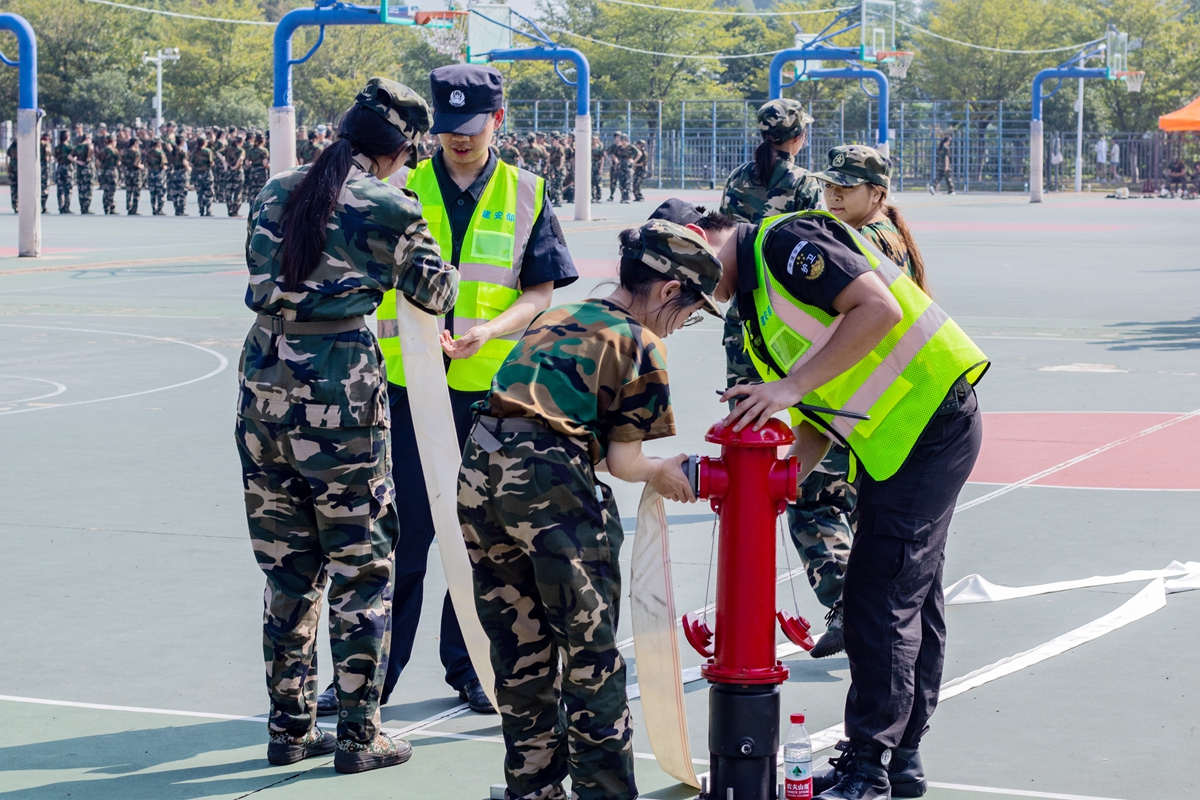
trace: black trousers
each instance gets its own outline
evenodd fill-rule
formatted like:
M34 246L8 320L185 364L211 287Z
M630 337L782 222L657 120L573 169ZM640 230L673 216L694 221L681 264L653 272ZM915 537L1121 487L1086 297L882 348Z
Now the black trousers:
M389 384L393 470L400 521L400 532L395 552L395 569L393 594L391 643L381 703L386 703L400 676L410 659L422 608L424 582L428 561L428 554L435 532L417 445L407 389ZM457 691L476 677L448 592L443 601L440 631L440 659L446 671L446 682ZM464 445L472 424L471 405L486 396L488 392L461 392L450 389L450 396L460 448Z
M845 732L851 740L875 742L887 747L917 747L937 705L943 668L946 633L942 584L945 545L954 505L977 459L982 440L982 425L973 389L955 411L931 419L905 465L889 480L877 481L864 474L858 497L859 520L848 563L843 592L846 651L852 676L845 712Z

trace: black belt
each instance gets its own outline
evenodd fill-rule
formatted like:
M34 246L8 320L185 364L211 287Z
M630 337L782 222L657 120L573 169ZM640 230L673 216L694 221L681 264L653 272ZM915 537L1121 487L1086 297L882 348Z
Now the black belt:
M488 453L495 453L503 447L497 436L503 433L515 433L519 432L530 433L547 434L566 440L584 452L588 452L588 445L583 439L564 434L534 419L522 417L501 418L479 415L470 437Z
M956 412L965 404L972 391L972 386L966 375L962 375L951 388L947 394L946 398L936 411L934 416L942 416Z
M345 319L329 321L303 321L285 320L279 317L258 313L257 318L257 324L265 331L275 336L277 335L334 334L352 331L367 327L366 317L362 315Z

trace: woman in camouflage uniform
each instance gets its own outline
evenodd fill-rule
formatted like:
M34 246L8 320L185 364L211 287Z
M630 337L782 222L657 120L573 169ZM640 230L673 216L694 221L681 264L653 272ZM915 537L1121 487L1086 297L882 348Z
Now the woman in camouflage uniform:
M312 164L285 172L270 181L251 207L247 248L250 283L245 302L259 317L248 333L241 358L239 409L236 430L251 540L259 566L267 576L264 643L270 710L268 758L273 764L288 764L336 749L334 764L338 772L357 772L402 763L411 756L411 746L380 735L379 698L385 675L393 552L399 528L391 476L388 405L383 357L366 319L379 306L387 289L396 288L432 314L449 312L457 295L457 271L444 265L415 195L385 183L415 152L416 139L429 128L428 106L412 89L386 79L372 78L342 119L339 140ZM337 738L316 729L316 634L325 584L329 583L330 628L339 710Z
M679 328L700 308L720 316L712 297L722 270L713 250L693 231L666 221L653 220L621 234L620 286L608 297L555 307L538 317L497 374L466 446L459 484L459 514L472 563L479 616L489 638L506 749L507 800L559 800L565 797L561 782L570 774L573 798L627 800L637 796L632 767L631 721L627 705L625 664L615 644L620 584L618 557L624 534L610 488L595 477L600 466L622 481L647 482L668 500L696 501L680 466L686 456L655 460L642 455L642 441L675 434L662 338Z

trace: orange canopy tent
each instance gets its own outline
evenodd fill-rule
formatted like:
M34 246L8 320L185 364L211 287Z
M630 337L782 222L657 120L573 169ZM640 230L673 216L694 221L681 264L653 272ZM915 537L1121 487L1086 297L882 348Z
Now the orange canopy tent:
M1165 131L1200 131L1200 96L1186 106L1178 110L1159 117L1159 128Z

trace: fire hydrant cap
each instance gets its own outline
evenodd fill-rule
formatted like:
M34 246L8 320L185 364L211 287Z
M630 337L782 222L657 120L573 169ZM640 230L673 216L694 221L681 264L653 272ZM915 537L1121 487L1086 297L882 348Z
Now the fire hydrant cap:
M787 424L779 419L771 418L760 430L754 431L750 425L740 431L735 432L732 427L725 427L721 421L710 428L706 436L706 441L723 445L736 445L742 447L754 447L771 448L791 444L796 440Z

